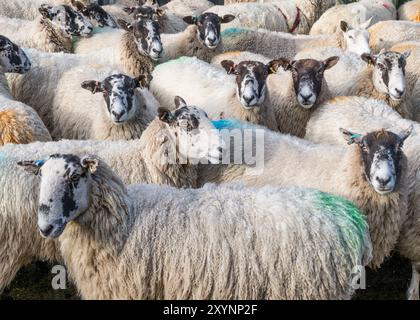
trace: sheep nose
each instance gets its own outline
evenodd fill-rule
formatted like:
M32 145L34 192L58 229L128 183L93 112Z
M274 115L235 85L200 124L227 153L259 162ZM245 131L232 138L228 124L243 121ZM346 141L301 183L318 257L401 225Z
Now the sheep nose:
M306 94L307 95L300 93L301 98L305 101L308 101L313 95L312 93Z
M50 235L53 229L53 226L51 225L49 225L44 228L43 229L39 228L40 232L42 235L42 236L47 237Z
M125 111L123 110L119 112L117 112L113 110L112 113L113 116L118 120L124 115Z
M154 48L152 50L153 53L160 54L162 51L162 49L158 49Z
M254 97L253 96L249 97L247 96L243 96L243 98L248 105L251 101L252 101Z
M388 177L384 179L382 178L376 177L376 179L380 184L383 188L384 187L391 181L391 177Z
M396 88L395 90L397 94L398 97L401 97L403 95L404 91L405 90L401 90Z

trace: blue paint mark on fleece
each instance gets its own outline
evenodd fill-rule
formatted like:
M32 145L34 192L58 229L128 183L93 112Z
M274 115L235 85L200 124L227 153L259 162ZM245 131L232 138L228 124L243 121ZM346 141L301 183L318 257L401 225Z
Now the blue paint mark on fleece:
M182 56L176 59L173 59L163 63L156 65L155 69L158 69L162 67L176 63L181 63L187 60L189 60L193 58L191 57L186 56Z
M225 29L221 34L221 38L226 37L238 35L245 32L246 30L247 29L239 28L227 28L229 29Z
M230 130L235 129L243 129L258 128L259 126L251 124L251 123L243 121L241 121L237 119L222 119L218 120L213 120L211 121L215 128L219 130L228 129Z
M0 166L6 162L7 158L6 154L4 152L0 152Z

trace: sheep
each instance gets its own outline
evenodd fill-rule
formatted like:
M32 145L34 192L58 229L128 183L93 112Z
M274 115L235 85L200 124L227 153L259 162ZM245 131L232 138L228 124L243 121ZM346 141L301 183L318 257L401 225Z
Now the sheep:
M157 66L153 73L153 80L151 84L151 91L162 106L172 106L173 95L181 95L193 104L198 105L206 111L211 119L226 118L235 118L266 126L273 130L277 130L277 125L273 108L267 98L272 88L266 88L266 81L268 74L273 73L270 69L270 64L264 64L253 61L243 62L236 66L232 65L226 65L226 70L229 74L236 73L236 85L233 79L223 71L196 58L184 57Z
M38 198L38 226L42 235L50 239L57 239L63 260L83 299L349 299L354 291L352 284L355 270L369 261L371 247L365 218L353 204L339 197L317 191L298 188L285 189L276 187L246 188L240 185L217 186L209 185L202 189L178 189L165 186L137 184L126 187L106 163L96 156L88 155L81 157L71 154L53 154L41 165L31 161L17 163L30 172L42 172L39 190L31 193L30 202ZM72 207L65 206L62 199L67 199L76 205Z
M171 34L180 32L186 29L188 25L179 17L170 12L159 7L155 7L144 5L140 6L132 6L124 8L124 11L135 20L144 18L155 19L158 21L161 28L161 32Z
M185 31L175 34L162 34L162 42L164 49L164 53L162 59L159 61L163 62L183 56L197 57L199 59L208 62L217 54L223 51L223 45L220 36L220 25L232 21L236 17L232 15L226 15L222 17L210 12L206 12L198 16L187 16L182 19L190 25L184 30Z
M370 36L369 44L373 52L376 53L380 52L383 49L388 49L392 46L398 43L406 41L418 41L420 38L420 26L417 22L403 21L394 21L390 20L376 23L368 29Z
M222 30L231 27L240 27L256 29L265 29L273 31L279 31L291 33L308 33L310 28L309 22L307 21L306 17L296 5L293 1L277 1L279 2L267 3L247 3L233 4L221 6L214 6L207 10L215 13L221 16L228 14L238 17L233 22L225 26L222 26Z
M309 48L332 47L338 47L350 52L363 53L370 53L369 44L369 35L366 30L370 21L353 28L348 25L345 21L340 21L340 27L334 35L321 35L317 36L299 35L291 35L286 33L269 31L261 29L257 30L241 29L233 28L227 29L221 33L225 51L247 51L263 55L269 58L273 59L280 56L285 58L292 59L299 51Z
M201 14L208 9L215 5L211 1L205 0L172 0L165 4L161 9L167 10L171 12L181 18L188 16L196 16Z
M360 1L353 3L338 5L329 9L314 23L310 31L310 35L330 34L334 34L339 24L337 23L341 20L347 21L350 25L363 23L371 17L374 23L385 20L396 20L396 9L390 0L360 0Z
M403 3L398 9L398 16L399 20L407 20L416 22L420 22L420 1L418 0L413 0Z
M72 0L72 5L81 13L93 23L97 27L104 28L102 27L118 28L116 17L108 12L101 6L95 3L86 5L78 0Z
M80 140L84 139L101 140L127 140L139 138L147 126L157 115L158 103L146 88L147 88L151 79L151 75L142 75L134 79L114 71L110 68L101 68L94 70L88 70L83 67L78 67L65 72L57 84L54 100L52 105L45 106L41 109L37 109L51 133L53 139L75 139ZM102 95L92 95L92 93L102 93Z
M228 142L231 136L243 132L244 150L238 150L234 142L234 153L245 151L245 158L235 159L235 163L242 161L242 165L229 165L229 153L223 156L223 165L214 166L208 165L200 165L198 180L200 185L206 182L218 183L237 182L256 187L271 185L285 187L294 186L312 188L344 197L355 204L367 216L373 247L373 257L370 266L376 269L391 252L397 243L402 225L406 218L408 199L408 187L406 158L401 148L403 142L410 135L409 131L401 130L396 133L388 131L374 131L364 135L357 135L357 142L348 147L315 144L306 140L272 131L231 120L219 120L214 123ZM381 152L393 153L389 161L381 161ZM248 131L257 133L257 137L247 133ZM258 155L253 158L248 157L250 153ZM359 140L366 144L363 148ZM348 136L344 135L345 139L349 140ZM231 150L227 146L224 150Z
M26 175L15 174L15 162L31 158L46 158L49 154L69 152L79 155L90 153L97 154L107 161L120 176L124 184L142 183L165 184L180 188L185 187L193 188L197 187L197 166L189 165L195 158L199 159L205 156L214 164L220 156L220 136L214 131L214 127L203 112L195 107L182 104L182 99L176 98L179 108L168 117L168 113L160 111L166 115L165 122L170 117L172 125L168 126L163 120L156 118L147 128L140 139L128 141L83 141L63 140L56 142L42 143L38 142L27 145L6 145L0 149L0 180L3 186L0 190L0 242L5 245L0 246L0 292L11 282L18 271L22 266L35 260L60 261L60 255L57 251L56 242L42 240L36 226L36 205L28 203L23 207L15 207L26 201L17 201L18 197L22 199L29 199L29 192L36 189L36 181L28 179ZM184 126L186 121L187 126L197 128L198 119L198 131L192 136L186 131ZM175 151L174 158L187 158L188 162L173 161L168 151ZM203 147L208 149L208 154L204 156L202 152ZM181 147L184 145L189 146L188 153ZM203 145L198 142L206 139L207 144ZM192 147L193 142L197 148ZM178 140L174 139L177 134Z
M68 6L58 6L56 7L44 6L39 7L40 15L36 20L29 20L15 19L4 17L0 17L0 26L3 35L12 38L18 45L48 52L65 52L70 53L73 49L72 36L78 36L87 37L92 35L93 26L88 20Z
M303 16L304 16L306 21L310 28L319 18L325 11L336 4L336 0L296 0L292 1L288 0L287 2L290 2L294 4L296 8L298 8ZM228 4L250 2L258 2L262 3L271 2L275 2L277 1L265 0L227 0L223 3ZM295 18L293 25L299 22ZM309 28L308 30L303 33L309 33ZM290 23L288 20L288 24ZM300 15L299 18L300 21Z
M409 201L407 218L403 225L397 248L402 254L413 262L413 276L411 284L407 294L409 299L419 299L419 273L418 265L420 261L419 249L420 245L419 228L418 224L420 212L420 140L419 136L420 132L420 127L419 123L404 119L394 110L382 101L360 97L340 97L329 101L319 108L312 116L308 124L306 138L317 143L342 144L342 140L337 133L339 127L349 128L350 130L363 133L381 128L391 129L401 129L412 128L412 133L404 142L404 151L408 159Z
M386 102L405 118L410 119L414 119L415 113L414 105L406 92L405 66L406 60L410 55L410 51L406 51L402 53L382 50L379 54L375 55L369 54L362 54L361 59L367 63L366 68L355 77L343 90L347 95L354 95L373 98L382 100Z
M0 146L9 143L29 143L33 141L50 141L51 137L45 126L35 111L29 106L15 100L10 93L9 87L6 78L5 73L14 72L12 73L23 74L29 71L31 67L31 62L21 48L4 36L0 36Z
M29 0L25 1L19 0L5 0L1 2L0 11L0 15L5 17L22 19L33 20L37 18L39 14L39 9L42 5L49 6L70 6L73 0ZM93 3L95 1L89 0L78 0L85 4Z

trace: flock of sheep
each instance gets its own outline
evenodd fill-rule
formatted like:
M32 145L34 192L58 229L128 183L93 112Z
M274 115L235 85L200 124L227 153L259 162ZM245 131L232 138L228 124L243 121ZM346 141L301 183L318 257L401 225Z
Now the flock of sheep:
M354 272L363 265L378 269L394 249L412 261L412 279L407 293L408 299L419 299L420 257L420 0L409 1L397 9L390 0L366 0L340 5L333 0L226 1L222 7L205 0L174 0L165 5L133 0L100 1L80 0L0 0L0 265L0 294L12 281L21 267L36 260L57 261L65 265L82 299L350 299L355 291ZM241 148L249 142L254 148L241 150L243 157L262 155L263 166L222 162L230 148ZM240 136L240 143L225 132Z

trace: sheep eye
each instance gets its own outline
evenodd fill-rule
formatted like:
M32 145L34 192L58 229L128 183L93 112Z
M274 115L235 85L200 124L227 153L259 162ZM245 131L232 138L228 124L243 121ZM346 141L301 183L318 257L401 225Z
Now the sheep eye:
M348 37L349 39L353 39L353 36L349 35Z
M75 174L71 175L70 179L72 182L76 182L80 179L80 175L78 174Z

